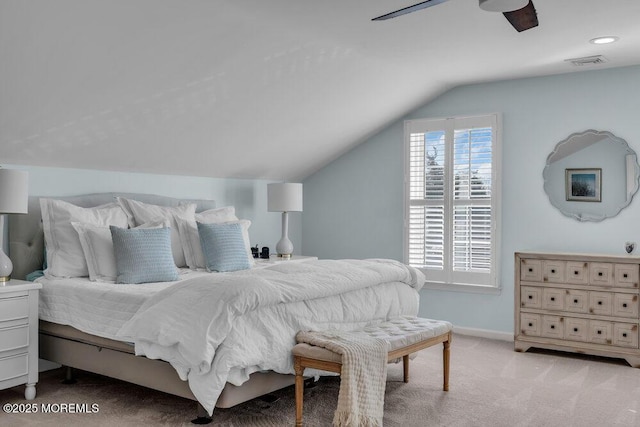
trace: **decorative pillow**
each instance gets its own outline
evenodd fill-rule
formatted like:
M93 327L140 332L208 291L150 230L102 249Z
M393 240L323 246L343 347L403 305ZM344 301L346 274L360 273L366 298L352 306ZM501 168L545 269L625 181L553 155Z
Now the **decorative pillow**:
M108 226L104 226L75 222L71 224L78 234L80 242L88 269L90 281L109 282L114 282L117 277L116 261L114 251L111 232ZM168 227L168 220L162 220L141 225L137 228L155 228Z
M146 228L127 229L111 226L111 230L117 273L116 283L129 284L174 281L178 279L178 270L174 262L171 247L171 230L165 227L161 228Z
M232 222L205 224L198 222L197 225L200 237L202 249L205 258L206 268L210 271L227 272L247 269L251 267L250 256L247 254L242 221Z
M196 220L188 220L176 218L179 230L180 237L185 256L186 263L191 269L204 268L206 267L200 241L200 239L196 222L200 222L206 224L215 223L219 223L238 220L235 214L235 208L231 206L208 210L194 215Z
M106 226L113 225L121 227L127 227L128 223L126 214L118 204L112 203L91 208L83 208L60 200L41 198L40 201L45 239L47 267L44 274L49 278L70 277L81 277L89 275L88 269L78 235L73 228L71 222L79 222Z
M194 220L194 216L196 207L196 203L190 203L174 207L159 206L145 203L129 199L117 197L118 202L133 221L133 225L138 226L145 223L165 219L169 219L171 228L171 243L175 266L182 267L186 266L185 255L182 246L176 218L190 220Z

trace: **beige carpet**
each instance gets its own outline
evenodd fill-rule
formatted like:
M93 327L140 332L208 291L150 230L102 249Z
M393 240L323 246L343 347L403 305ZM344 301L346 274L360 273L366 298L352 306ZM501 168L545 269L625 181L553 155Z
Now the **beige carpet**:
M403 384L401 365L390 365L386 392L384 425L388 427L439 426L640 426L640 370L632 368L621 361L544 352L515 353L511 343L461 336L455 336L452 346L452 368L449 392L442 392L441 346L424 350L413 360L410 383ZM53 414L8 414L0 412L0 426L144 426L148 425L189 426L195 415L195 403L184 399L80 371L76 385L61 385L62 370L41 373L36 402L40 407L45 404L98 404L99 413ZM291 387L274 394L281 399L273 403L258 399L226 410L216 409L212 425L229 427L244 426L277 426L294 425L294 393ZM336 404L339 384L336 378L321 379L317 386L307 390L305 397L305 426L330 426ZM0 403L27 403L23 398L24 386L0 391Z

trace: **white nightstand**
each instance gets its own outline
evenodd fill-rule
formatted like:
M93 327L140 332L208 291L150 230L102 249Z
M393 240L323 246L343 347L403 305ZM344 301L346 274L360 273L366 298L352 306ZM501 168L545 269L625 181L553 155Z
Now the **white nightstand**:
M279 263L294 262L301 262L317 260L319 259L317 257L309 256L294 255L289 259L284 259L275 255L271 255L269 259L255 258L256 265L274 265Z
M11 280L0 285L0 390L26 383L25 398L30 401L35 398L36 392L35 386L38 380L38 293L42 284L18 280Z

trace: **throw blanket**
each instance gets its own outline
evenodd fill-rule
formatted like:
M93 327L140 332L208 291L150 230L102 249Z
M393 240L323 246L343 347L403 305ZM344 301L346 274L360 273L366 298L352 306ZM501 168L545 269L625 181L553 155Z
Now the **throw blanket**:
M143 304L136 313L117 333L118 339L135 343L135 354L169 362L189 385L196 398L210 414L227 381L240 386L251 373L260 370L272 370L282 373L293 373L291 349L295 343L295 335L300 330L355 329L377 319L385 319L389 316L417 314L417 292L424 284L424 277L416 270L392 260L321 260L301 263L283 263L266 269L254 269L233 273L220 273L185 280L159 292Z
M334 416L333 425L337 427L381 427L383 422L384 397L386 384L387 370L388 343L383 339L373 337L356 332L337 331L311 332L300 331L296 337L297 341L325 348L342 356L341 382L339 392L337 409Z

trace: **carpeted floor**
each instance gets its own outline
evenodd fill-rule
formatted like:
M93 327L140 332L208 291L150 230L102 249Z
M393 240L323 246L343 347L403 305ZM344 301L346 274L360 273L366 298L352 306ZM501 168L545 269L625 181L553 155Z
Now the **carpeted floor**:
M441 345L422 351L411 363L411 378L408 384L402 383L402 365L390 365L386 392L384 426L389 427L440 426L581 426L640 426L640 370L631 368L624 361L537 351L516 354L511 343L456 335L452 344L450 392L442 392ZM41 373L36 400L29 402L23 400L24 386L0 391L0 403L37 403L39 409L48 404L87 404L88 410L95 403L98 407L98 413L63 413L9 414L0 412L0 426L46 425L51 426L143 426L149 425L188 426L195 415L195 403L187 400L126 383L83 372L78 372L78 382L73 385L61 385L62 370ZM294 388L287 388L273 394L280 399L274 402L257 399L230 409L216 409L212 425L229 427L250 426L285 426L294 424ZM330 426L336 405L339 383L338 378L322 378L314 388L306 389L304 418L306 426ZM51 405L54 410L61 406Z

